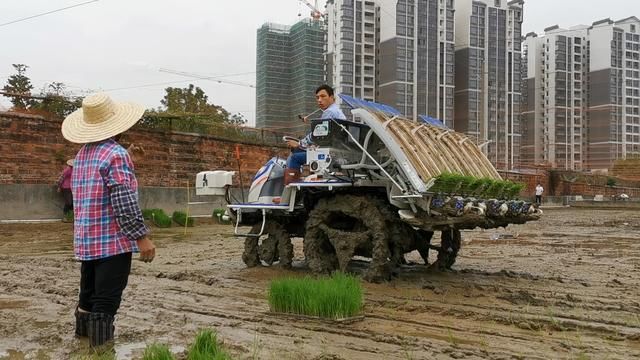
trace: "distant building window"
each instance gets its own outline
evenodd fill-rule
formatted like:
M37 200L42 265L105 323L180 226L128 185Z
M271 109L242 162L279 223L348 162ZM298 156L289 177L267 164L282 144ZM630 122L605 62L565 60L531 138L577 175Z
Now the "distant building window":
M501 5L501 0L495 0L495 2L494 6L496 7L500 7Z
M630 32L635 33L636 31L636 26L633 24L631 24L630 27ZM499 0L495 0L497 1Z

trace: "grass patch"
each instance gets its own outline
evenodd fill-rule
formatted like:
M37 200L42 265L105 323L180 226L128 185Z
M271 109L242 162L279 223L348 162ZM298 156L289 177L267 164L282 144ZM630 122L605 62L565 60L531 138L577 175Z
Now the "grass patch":
M152 222L158 227L162 228L166 228L170 227L172 223L172 219L161 209L143 209L142 212L143 218Z
M196 336L194 343L189 348L187 360L232 360L231 356L221 347L217 340L217 335L214 331L207 329L202 329Z
M172 217L173 221L182 226L186 226L190 227L194 226L194 219L189 217L188 217L186 213L181 211L175 211L172 215Z
M142 213L144 220L149 220L149 221L153 219L153 214L156 210L157 211L161 209L144 209L143 208Z
M358 279L352 276L339 273L334 273L330 278L318 279L313 279L309 277L301 278L288 278L271 281L269 293L269 300L271 311L290 313L336 319L350 317L358 314L362 310L363 304L362 288Z
M231 222L228 220L223 220L223 217L226 213L226 209L220 208L218 208L213 210L212 217L213 219L217 220L218 223L223 224L228 224Z
M149 344L145 349L143 355L142 360L175 360L175 358L171 352L168 346L164 344Z

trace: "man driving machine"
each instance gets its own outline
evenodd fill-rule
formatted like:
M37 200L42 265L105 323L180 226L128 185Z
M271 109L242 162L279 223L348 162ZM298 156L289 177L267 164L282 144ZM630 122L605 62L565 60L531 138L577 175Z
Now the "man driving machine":
M284 180L285 185L299 180L301 173L301 166L306 163L306 149L312 144L311 140L312 134L310 131L302 140L298 141L289 137L285 137L286 142L292 151L287 160L287 167ZM316 100L320 110L322 110L322 114L320 119L325 119L346 120L346 116L335 102L334 89L328 85L325 84L318 87L315 92ZM302 118L304 122L309 122L309 115Z

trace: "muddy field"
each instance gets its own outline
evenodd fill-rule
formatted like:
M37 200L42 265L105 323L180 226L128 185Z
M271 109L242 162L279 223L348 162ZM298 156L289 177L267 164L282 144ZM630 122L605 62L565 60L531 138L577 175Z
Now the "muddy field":
M613 359L640 358L640 211L546 209L544 220L499 231L464 231L463 247L453 272L428 273L423 266L407 266L396 280L382 284L365 284L365 319L345 324L270 315L265 293L270 280L282 276L302 276L308 272L302 266L302 239L294 239L296 258L293 272L270 267L247 269L241 261L242 241L233 237L231 227L211 224L196 226L184 237L182 229L154 230L154 238L159 248L156 260L149 265L136 260L116 325L118 359L138 358L147 342L167 342L175 352L181 352L199 328L215 328L227 347L239 359L567 359ZM71 224L0 225L0 359L67 359L82 351L86 344L73 338L72 315L78 291L79 264L72 257ZM418 262L417 252L408 257Z

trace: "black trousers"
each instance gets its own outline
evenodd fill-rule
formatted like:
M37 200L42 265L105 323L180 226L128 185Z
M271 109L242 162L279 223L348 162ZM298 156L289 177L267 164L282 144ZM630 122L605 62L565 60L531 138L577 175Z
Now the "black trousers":
M64 201L63 215L70 211L73 211L73 198L71 189L62 189L62 194Z
M131 268L132 256L131 252L100 259L82 262L81 271L79 306L83 310L95 313L103 313L113 316L116 314L121 302L122 294L127 284Z
M535 197L535 201L537 205L541 205L541 201L542 197L541 195L536 195Z

